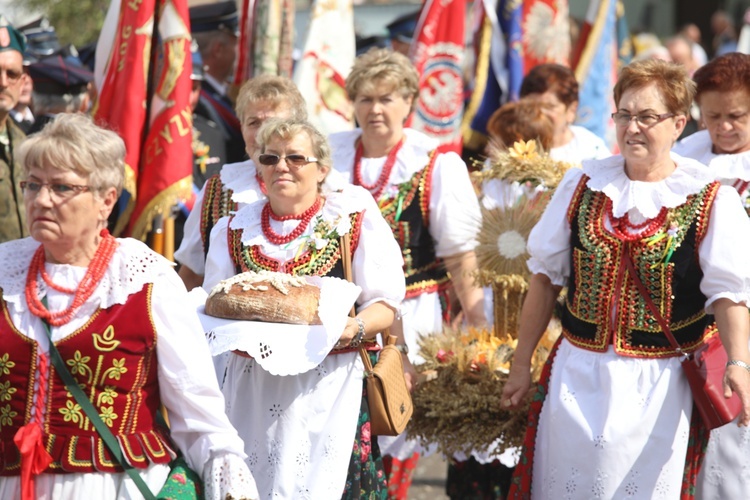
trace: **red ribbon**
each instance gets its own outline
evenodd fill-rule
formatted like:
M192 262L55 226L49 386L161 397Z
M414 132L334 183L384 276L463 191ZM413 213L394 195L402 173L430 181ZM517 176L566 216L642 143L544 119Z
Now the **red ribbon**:
M42 430L40 424L35 421L20 427L14 437L14 442L20 451L21 457L21 484L22 500L35 500L35 489L34 480L35 476L43 472L53 460L51 456L44 446L42 439Z

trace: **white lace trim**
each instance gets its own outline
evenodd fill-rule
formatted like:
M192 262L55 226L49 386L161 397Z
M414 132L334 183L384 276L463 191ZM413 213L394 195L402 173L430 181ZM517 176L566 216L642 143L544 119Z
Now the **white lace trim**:
M129 238L117 240L118 246L103 278L92 295L92 299L98 302L100 308L107 308L117 304L124 304L129 296L141 290L146 283L154 283L157 276L163 274L165 270L171 268L172 263L151 250L142 242ZM40 243L30 237L0 245L0 262L3 262L4 270L0 275L0 286L3 292L3 298L6 302L14 304L19 311L27 310L25 298L25 286L28 269L33 255ZM56 284L67 287L76 287L85 273L84 268L63 264L54 264L46 263L46 270ZM47 296L47 285L39 279L39 297Z
M259 498L257 487L254 479L248 467L240 456L232 454L224 454L213 458L205 466L203 476L205 487L204 499L209 500L254 500Z
M225 188L231 189L233 192L232 199L234 202L247 204L252 203L263 197L256 175L256 166L252 160L248 160L238 163L227 164L222 167L220 174L220 179Z
M361 187L355 186L349 186L345 189L327 194L323 206L313 218L301 237L312 233L315 223L319 217L337 229L339 236L350 233L351 227L349 220L349 215L365 210L372 202L369 193ZM276 248L268 242L263 234L261 223L261 213L267 201L265 198L249 205L242 206L231 220L229 225L232 230L243 230L241 241L244 245L249 246L259 245L263 248Z
M405 141L397 156L397 160L388 182L389 186L395 186L409 180L418 172L427 166L430 152L436 149L440 145L438 141L416 130L404 128ZM354 159L356 150L355 144L362 132L360 129L333 134L328 138L334 153L334 164L337 168L349 171L353 171ZM385 162L385 157L366 160L376 162Z
M657 182L634 181L628 178L624 168L624 159L620 155L598 160L584 161L583 172L590 177L587 185L591 190L603 192L612 200L614 216L619 218L631 210L639 213L645 218L650 219L657 216L662 207L673 208L684 204L688 196L699 192L715 178L709 168L694 160L671 153L671 157L678 166L669 177Z

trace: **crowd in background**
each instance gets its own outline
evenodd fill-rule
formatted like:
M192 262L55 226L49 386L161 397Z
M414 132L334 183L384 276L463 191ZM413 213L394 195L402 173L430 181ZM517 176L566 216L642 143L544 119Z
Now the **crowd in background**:
M0 252L11 265L1 278L4 306L11 312L0 327L0 338L23 329L29 342L44 346L38 359L22 341L7 344L23 363L0 359L13 391L0 392L3 402L21 389L18 378L39 378L29 389L25 425L0 412L0 437L6 450L17 444L22 451L4 452L0 493L28 496L35 487L53 496L94 491L119 498L136 491L117 465L101 473L94 459L69 477L46 467L74 467L64 450L78 451L74 444L52 447L56 435L66 435L72 416L55 423L53 431L37 426L46 418L42 406L50 344L59 343L74 376L91 370L81 354L116 351L119 342L137 342L130 364L147 363L138 412L155 413L160 401L147 396L159 393L169 414L172 438L149 419L117 438L132 447L141 434L152 436L158 450L128 453L157 491L167 476L165 453L179 451L204 480L211 498L406 498L419 456L435 451L406 438L371 437L366 393L354 366L359 362L355 348L363 342L377 352L375 336L392 323L410 384L415 383L420 333L439 331L444 323L487 326L483 292L469 278L476 265L474 233L483 209L512 207L521 196L534 198L546 189L505 182L472 185L468 172L476 166L455 153L440 153L435 139L403 125L419 98L419 75L407 57L418 15L410 14L391 22L387 39L361 39L355 64L344 86L359 128L326 137L309 124L304 99L288 77L261 76L233 89L229 82L237 57L238 14L233 0L191 8L193 198L173 209L177 221L174 256L182 284L167 262L131 239L113 239L111 214L124 181L120 172L98 179L97 171L123 167L124 148L115 135L85 118L96 105L92 50L63 46L43 21L16 28L0 20ZM750 198L750 34L725 12L717 11L704 38L694 23L664 39L643 32L631 36L634 62L625 68L614 92L616 145L576 124L581 89L571 68L548 63L529 69L520 88L520 101L498 105L487 134L501 146L536 139L552 159L581 167L567 173L528 243L533 274L517 359L503 395L508 407L519 407L530 389L528 364L562 289L567 286L563 334L542 382L548 390L544 409L532 407L533 441L508 460L503 447L450 458L450 498L663 497L740 498L748 492L743 478L747 433L725 427L698 441L692 401L674 354L718 334L734 362L727 368L727 381L744 402L750 404L747 303L750 300L750 271L744 255ZM316 370L283 378L265 373L252 357L234 351L215 358L212 367L201 329L192 312L181 317L185 291L200 286L208 287L243 271L281 270L282 273L343 278L341 242L330 236L316 249L322 222L350 234L355 281L363 290L352 318L328 358ZM680 349L649 336L648 298L640 299L637 278L603 279L618 258L643 242L632 257L680 340ZM125 335L109 351L101 346L99 307ZM50 460L33 470L23 464L33 453L21 449L22 440ZM643 421L618 422L618 413L640 401ZM95 337L94 346L64 346L79 328ZM128 330L128 314L157 318L138 325L147 334ZM63 415L74 403L49 395L49 407ZM101 400L109 388L91 376L87 386ZM631 305L604 288L629 286ZM708 446L704 468L686 463ZM597 407L602 396L621 395L605 411ZM594 367L604 374L593 389L587 379ZM587 459L596 456L596 474L587 474ZM174 338L176 328L188 332L186 343ZM132 390L118 377L114 392ZM571 461L570 450L579 447L587 453ZM60 231L44 226L59 216ZM674 263L680 272L653 270ZM146 261L134 280L126 274ZM653 426L653 433L639 433L639 424ZM38 296L42 290L50 299L49 305Z

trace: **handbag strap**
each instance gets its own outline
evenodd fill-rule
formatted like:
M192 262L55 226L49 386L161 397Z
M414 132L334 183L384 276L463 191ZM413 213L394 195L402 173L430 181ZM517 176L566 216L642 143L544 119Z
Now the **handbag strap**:
M157 500L138 471L127 462L117 439L100 417L98 412L78 384L76 380L67 368L57 348L52 340L50 328L48 322L42 319L49 342L49 353L52 363L68 390L89 419L117 462L130 477L146 500ZM46 296L41 300L47 308Z
M670 326L661 313L653 301L645 286L639 276L635 268L630 255L630 245L625 243L623 251L623 260L633 279L635 285L655 319L659 324L663 332L672 346L678 353L682 354L682 349L672 333Z
M353 282L353 277L351 257L350 234L348 233L340 236L340 251L345 280ZM361 343L358 349L359 353L364 365L366 374L368 375L372 373L373 367L369 356L363 344ZM387 345L390 337L389 329L383 332L384 340L384 344ZM356 313L354 305L353 305L350 311L350 317L355 317Z

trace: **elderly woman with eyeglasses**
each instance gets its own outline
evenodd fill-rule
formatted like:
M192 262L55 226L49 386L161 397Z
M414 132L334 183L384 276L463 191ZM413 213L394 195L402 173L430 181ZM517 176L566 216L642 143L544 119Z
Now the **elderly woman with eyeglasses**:
M377 333L390 326L405 294L401 253L388 225L369 194L364 189L341 182L342 190L333 190L330 177L331 153L325 137L306 121L271 119L261 127L256 138L260 152L256 162L267 193L261 200L240 207L236 214L219 220L211 233L204 286L208 290L222 280L244 271L275 271L289 274L344 278L340 236L349 233L353 281L362 288L355 318L349 318L334 350L315 369L295 375L277 376L269 373L253 359L235 352L230 355L222 390L227 400L227 413L245 441L251 469L263 498L386 498L387 489L378 444L371 436L368 406L363 384L363 364L355 347L364 342L375 354Z
M669 152L685 125L695 89L683 67L659 60L645 60L624 67L614 88L615 119L620 156L584 162L583 169L569 169L529 240L531 285L523 307L518 345L503 396L503 404L517 407L528 394L531 383L529 369L532 352L547 324L562 287L567 287L561 315L563 335L551 354L532 407L525 447L511 487L510 498L561 498L692 497L706 433L694 409L691 391L680 364L681 352L692 353L717 331L710 314L715 316L719 336L731 361L725 372L725 393L737 392L743 404L740 425L750 424L750 355L748 348L750 285L750 261L745 257L750 240L750 223L733 188L720 185L705 165ZM659 323L668 325L681 349L673 348Z
M107 219L117 199L124 179L125 144L115 133L100 128L84 115L64 114L22 144L18 153L25 177L21 184L31 237L0 244L2 309L0 328L0 498L133 498L144 495L125 471L92 423L98 417L114 436L122 454L154 495L160 490L170 471L170 462L179 450L205 482L207 498L258 498L254 483L245 463L242 443L223 411L224 401L214 375L210 354L198 318L183 309L188 293L170 263L137 240L113 238L106 230ZM90 416L73 396L54 362L55 346L63 363L98 415ZM162 406L166 410L171 429L161 427L156 416Z

